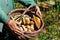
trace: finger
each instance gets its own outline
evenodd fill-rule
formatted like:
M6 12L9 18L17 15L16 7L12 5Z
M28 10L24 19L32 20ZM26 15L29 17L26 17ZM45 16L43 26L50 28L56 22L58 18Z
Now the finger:
M14 28L12 25L9 25L9 27L13 32Z
M19 35L22 34L24 33L17 30L15 30L15 33Z
M42 15L40 11L38 11L40 10L36 11L36 14L40 15L42 18Z
M16 26L15 29L16 31L24 33L23 29Z
M15 23L19 26L20 26L20 22L15 21Z
M24 32L22 28L20 27L21 28L17 27L16 28L17 30L23 33Z

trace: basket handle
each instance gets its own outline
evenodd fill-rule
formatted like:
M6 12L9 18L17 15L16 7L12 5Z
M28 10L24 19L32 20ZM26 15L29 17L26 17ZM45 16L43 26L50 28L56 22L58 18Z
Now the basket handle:
M35 4L31 4L23 13L22 16L24 16L24 15L31 7L36 6ZM40 16L41 20L42 18L42 13L41 15L40 13L36 15ZM36 11L35 12L36 14Z
M31 7L36 6L35 4L32 4L23 12L22 17Z

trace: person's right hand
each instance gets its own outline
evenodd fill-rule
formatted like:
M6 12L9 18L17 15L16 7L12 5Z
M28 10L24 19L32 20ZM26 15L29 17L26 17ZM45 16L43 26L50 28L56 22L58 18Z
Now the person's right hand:
M20 27L18 27L15 21L11 20L8 22L7 23L8 27L15 33L19 35L24 33L23 30L20 29Z

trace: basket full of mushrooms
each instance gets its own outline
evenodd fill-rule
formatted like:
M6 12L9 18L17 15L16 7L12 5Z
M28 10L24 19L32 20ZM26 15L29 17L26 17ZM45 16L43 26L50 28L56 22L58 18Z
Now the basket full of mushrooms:
M42 29L43 29L44 25L43 21L41 17L38 13L36 15L36 13L29 10L27 11L24 10L26 9L15 9L11 11L8 15L12 21L13 20L15 21L20 24L18 25L20 29L21 29L25 32L24 33L23 35L22 33L20 37L25 37L30 38L35 36L39 34Z

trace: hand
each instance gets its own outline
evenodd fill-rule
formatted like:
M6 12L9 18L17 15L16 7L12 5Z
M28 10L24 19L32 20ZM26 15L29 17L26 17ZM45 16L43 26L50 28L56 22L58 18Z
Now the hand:
M42 15L39 7L37 5L35 9L36 13L38 13L38 16L39 14L42 18Z
M22 34L23 34L23 30L20 29L20 27L18 27L15 21L11 20L8 22L7 23L8 27L15 33L19 35Z

